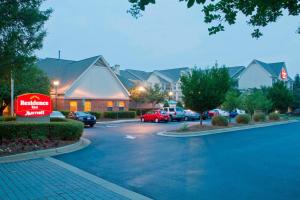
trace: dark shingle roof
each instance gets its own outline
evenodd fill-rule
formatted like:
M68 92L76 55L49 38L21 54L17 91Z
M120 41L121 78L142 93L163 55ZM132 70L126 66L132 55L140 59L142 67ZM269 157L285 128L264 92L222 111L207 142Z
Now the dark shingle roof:
M93 57L78 61L67 60L51 58L42 59L37 62L37 66L46 73L49 77L51 79L59 80L60 82L60 88L64 88L71 84L90 66L100 57L98 56L94 56L96 57Z
M121 82L126 88L127 90L133 88L135 85L135 83L129 79L121 75L116 74L118 78Z
M284 66L285 68L285 63L283 62L271 63L267 63L257 60L254 61L256 62L260 65L273 76L276 77L280 76L281 71Z
M163 70L158 70L156 71L163 75L169 78L173 81L175 82L179 80L182 72L185 72L189 70L189 68L188 67L184 67L182 68L178 68Z
M238 66L234 67L229 67L227 68L230 76L232 78L238 78L238 76L242 73L245 68L244 66Z
M133 76L137 78L136 79L142 80L143 81L147 80L151 73L139 70L125 69L127 70L123 70L123 71L127 71L129 73Z

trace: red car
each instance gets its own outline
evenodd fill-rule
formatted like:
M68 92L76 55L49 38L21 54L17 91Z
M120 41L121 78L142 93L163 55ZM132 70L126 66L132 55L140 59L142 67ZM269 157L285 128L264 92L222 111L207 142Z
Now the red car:
M168 114L164 111L160 110L155 110L157 111L150 111L141 116L141 122L144 122L148 121L157 123L161 121L168 122L170 118Z

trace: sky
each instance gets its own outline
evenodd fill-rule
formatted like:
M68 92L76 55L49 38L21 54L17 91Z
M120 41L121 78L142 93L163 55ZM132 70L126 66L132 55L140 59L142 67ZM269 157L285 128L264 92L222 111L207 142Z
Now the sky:
M236 25L226 27L226 31L210 36L207 29L210 25L203 23L203 15L199 6L187 9L185 3L181 3L176 0L158 0L156 5L148 6L140 19L136 19L126 12L130 6L127 0L48 0L43 4L43 9L50 7L54 10L51 17L45 26L47 33L42 49L36 52L37 56L41 58L51 57L58 58L58 50L61 50L61 59L79 60L98 55L102 55L108 62L112 66L116 64L120 65L122 69L134 69L150 71L158 69L165 69L177 67L192 67L197 66L203 68L211 67L217 61L219 65L234 66L247 66L254 58L266 62L286 62L289 74L293 76L300 71L300 34L296 34L296 30L300 23L299 17L281 17L277 23L271 24L262 30L264 34L259 40L251 38L252 27L248 26L244 17L239 15Z

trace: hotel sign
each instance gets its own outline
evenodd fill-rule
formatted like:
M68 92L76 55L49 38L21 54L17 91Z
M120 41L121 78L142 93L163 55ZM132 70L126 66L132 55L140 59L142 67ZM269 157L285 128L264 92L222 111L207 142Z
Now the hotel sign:
M287 74L287 73L285 69L286 68L282 68L281 73L281 78L282 80L286 80L288 75Z
M17 116L24 117L41 117L48 116L50 115L52 111L51 98L48 96L43 94L33 93L27 93L29 94L25 94L18 96L15 102L15 111Z

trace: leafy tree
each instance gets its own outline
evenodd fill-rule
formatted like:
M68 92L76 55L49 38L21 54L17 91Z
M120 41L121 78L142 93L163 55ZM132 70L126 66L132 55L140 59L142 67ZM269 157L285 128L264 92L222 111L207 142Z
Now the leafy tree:
M298 16L300 12L300 4L299 0L217 0L219 1L211 0L178 0L181 2L186 2L188 9L196 4L201 5L201 9L204 14L204 22L212 25L208 30L210 35L215 34L221 31L225 31L225 24L231 25L235 24L238 15L244 15L247 19L247 23L255 28L251 36L257 38L261 36L260 28L264 27L273 22L276 22L282 15ZM141 11L144 11L148 4L155 4L157 0L128 0L133 6L127 11L137 18L141 16ZM300 33L300 26L297 31Z
M293 85L293 106L294 110L296 108L300 108L300 77L298 73L295 77L295 79Z
M273 86L268 89L267 96L272 102L273 104L273 108L274 110L278 110L282 113L286 112L289 106L291 106L293 101L293 96L291 92L286 86L284 82L280 81L273 84Z
M168 101L165 101L163 107L169 107L169 105Z
M0 76L1 80L9 75L11 71L14 71L25 66L32 65L35 61L34 51L41 48L43 39L45 37L46 33L44 29L44 24L48 19L52 11L51 8L41 12L40 8L44 0L2 0L0 4Z
M176 107L180 107L183 108L184 107L182 103L183 102L178 101L180 102L177 102Z
M163 102L166 96L166 94L165 93L161 91L161 89L158 84L155 84L153 88L151 87L147 90L146 101L151 103L153 104L157 104Z
M50 89L50 82L47 75L35 66L27 66L29 67L24 67L21 69L17 69L15 72L15 84L14 95L17 96L24 93L40 93L49 95ZM0 107L0 115L2 114L4 109L11 103L10 100L10 76L11 75L7 74L6 75L1 77L0 82L0 102L3 102Z
M233 109L239 108L241 104L240 93L236 90L229 90L226 94L225 100L223 104L222 105L222 106L225 110L230 111L228 112L235 110Z
M251 116L251 118L254 113L254 112L259 110L261 111L268 112L270 111L272 107L272 103L266 96L262 91L263 90L257 90L257 89L248 93L244 93L241 97L241 105L243 109L250 113Z
M147 91L145 88L145 91L140 91L138 87L136 87L129 89L129 91L131 100L137 103L142 103L146 102Z
M184 102L187 107L198 112L202 113L206 111L217 107L221 105L225 99L225 96L228 90L230 89L231 83L230 77L228 71L225 67L220 68L214 67L208 70L203 70L195 68L190 74L183 75L181 78L181 85L183 97ZM202 118L200 122L202 125Z

